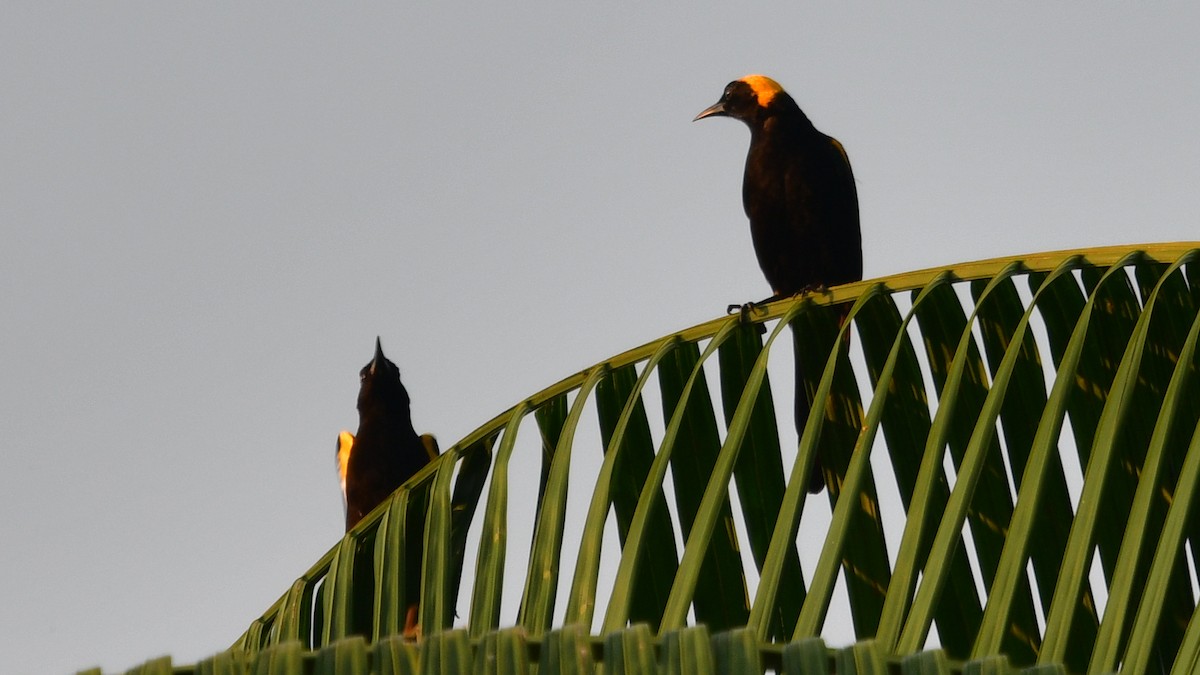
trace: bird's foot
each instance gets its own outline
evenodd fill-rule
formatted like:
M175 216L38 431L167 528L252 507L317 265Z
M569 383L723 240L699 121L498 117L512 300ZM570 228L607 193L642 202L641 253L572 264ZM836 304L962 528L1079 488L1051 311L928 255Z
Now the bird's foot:
M749 321L751 314L756 313L765 312L763 305L768 301L762 301L758 302L749 302L742 304L731 304L727 306L727 314L731 315L739 313L743 321Z
M727 306L727 314L740 313L745 319L752 313L759 312L765 312L765 305L787 297L787 296L778 293L758 301L741 304L731 304Z
M740 315L740 323L744 325L754 325L759 334L765 333L767 327L762 323L753 324L751 314L758 312L765 313L764 305L766 301L761 302L753 302L745 303L740 305L732 304L727 307L727 314L731 315L736 314Z
M809 293L820 295L830 295L831 291L830 287L822 283L814 283L803 287L796 295L808 294Z

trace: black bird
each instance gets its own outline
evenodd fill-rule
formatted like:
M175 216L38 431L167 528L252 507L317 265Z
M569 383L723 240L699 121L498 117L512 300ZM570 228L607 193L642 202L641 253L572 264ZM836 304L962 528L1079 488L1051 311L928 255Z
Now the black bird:
M743 121L751 130L751 140L744 173L743 206L749 219L753 244L760 266L774 294L764 302L862 279L862 253L858 204L854 178L846 152L837 140L818 131L792 98L777 82L763 75L749 75L727 85L720 100L697 115L696 120L714 116L727 116ZM795 421L798 434L802 430L811 407L812 392L806 390L800 356L797 347ZM819 492L825 483L818 456L809 487L810 492Z
M378 337L374 357L360 372L360 388L357 404L359 415L358 433L354 435L344 431L339 434L337 456L346 510L346 531L351 530L361 519L389 497L404 482L439 454L433 436L418 436L412 426L409 396L401 381L398 367L384 356Z

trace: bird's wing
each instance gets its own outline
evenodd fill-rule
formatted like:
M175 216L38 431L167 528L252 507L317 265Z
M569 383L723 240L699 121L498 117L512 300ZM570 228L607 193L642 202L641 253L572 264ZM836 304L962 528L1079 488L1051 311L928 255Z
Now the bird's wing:
M861 242L857 193L853 172L845 149L836 139L823 135L805 148L804 161L787 173L785 186L788 212L793 234L802 240L794 249L804 251L805 277L803 285L832 286L862 279Z
M829 137L829 141L836 154L831 159L831 168L840 184L846 186L845 195L850 202L849 207L853 210L855 221L858 217L858 206L856 182L848 156L843 146L837 139Z
M841 200L835 207L844 225L835 235L840 239L839 247L846 257L838 263L850 266L845 271L845 281L854 281L862 279L862 249L860 216L856 182L847 153L842 145L837 139L829 137L830 144L835 152L831 152L831 169L836 177L837 185L842 187L836 191Z

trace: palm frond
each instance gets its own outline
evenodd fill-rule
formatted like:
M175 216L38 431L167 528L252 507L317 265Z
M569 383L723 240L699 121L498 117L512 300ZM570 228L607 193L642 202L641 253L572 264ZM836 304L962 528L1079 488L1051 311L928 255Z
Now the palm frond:
M304 660L343 671L427 672L586 673L603 664L606 672L914 672L998 672L1038 665L1076 672L1190 672L1199 659L1196 487L1200 479L1199 244L1182 243L1044 253L918 271L841 286L688 328L601 362L524 400L455 444L351 532L244 633L231 651L262 665ZM413 574L420 574L420 646L398 640ZM791 428L796 387L806 387L814 404L801 431ZM812 500L806 490L818 454L828 478L828 491ZM521 584L506 580L508 554L530 552ZM509 535L514 518L532 519L532 540ZM568 490L581 494L582 515L568 516ZM794 358L805 359L808 382L793 382ZM530 414L540 435L517 433ZM596 470L572 474L582 461Z

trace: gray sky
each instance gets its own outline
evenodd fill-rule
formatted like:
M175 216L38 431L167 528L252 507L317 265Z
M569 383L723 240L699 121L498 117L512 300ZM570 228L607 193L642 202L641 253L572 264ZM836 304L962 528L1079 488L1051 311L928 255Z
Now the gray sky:
M867 276L1037 250L1200 238L1200 57L1196 45L1200 13L1192 3L1084 5L923 3L920 7L726 3L720 10L626 2L584 9L571 2L493 8L442 3L421 12L394 3L302 9L285 5L8 2L0 26L0 316L5 317L0 363L0 434L7 465L0 494L0 671L61 672L96 665L119 670L165 652L186 663L225 648L339 537L343 518L332 456L336 432L356 425L357 374L379 336L411 392L417 430L435 432L445 447L518 400L594 362L768 294L753 255L739 196L748 131L730 119L691 123L732 78L761 71L782 82L820 129L845 143L858 179Z

